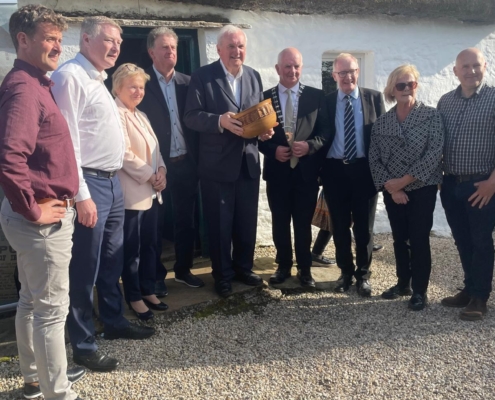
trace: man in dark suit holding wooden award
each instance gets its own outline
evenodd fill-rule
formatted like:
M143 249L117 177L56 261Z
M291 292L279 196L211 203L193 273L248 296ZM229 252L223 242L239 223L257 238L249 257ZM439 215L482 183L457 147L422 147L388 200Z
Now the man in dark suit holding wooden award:
M191 269L193 264L195 231L195 203L198 192L197 159L197 152L198 140L197 133L187 128L183 122L183 118L190 77L175 70L177 55L178 37L174 31L165 27L160 27L152 30L148 35L147 44L148 52L153 62L152 66L145 71L150 75L150 80L146 84L145 96L139 107L147 116L158 139L161 153L167 169L167 188L170 192L174 211L175 251L176 261L174 265L175 280L190 287L196 288L204 286L203 280L191 274ZM167 291L164 281L167 272L160 259L161 254L162 228L164 216L164 207L162 204L158 225L158 249L156 283L155 294L159 297L166 295Z
M303 287L314 287L315 283L310 270L312 264L311 247L312 236L311 231L311 223L318 196L318 174L323 158L319 151L331 137L326 111L324 94L322 90L303 85L299 82L303 64L301 52L294 48L286 48L279 54L276 69L280 78L279 85L264 93L265 99L270 98L277 113L278 125L272 140L260 143L260 150L264 155L263 179L267 181L267 195L272 217L273 240L276 248L279 267L269 282L275 284L284 282L291 274L292 263L291 219L293 224L295 253L298 267L298 277Z
M373 229L377 200L377 194L369 168L368 157L372 126L378 117L385 112L383 97L378 91L358 87L359 68L357 60L350 54L344 53L335 58L333 76L338 83L339 90L327 96L327 103L330 125L334 138L330 146L325 149L327 155L321 173L325 197L327 201L332 220L337 265L342 271L335 292L344 292L349 290L355 276L358 295L365 297L371 296L371 286L369 282L373 245ZM354 262L351 246L351 236L350 227L352 223L356 250L356 258Z
M259 187L260 167L257 138L247 139L243 137L242 123L231 117L235 114L258 104L262 99L262 85L259 73L251 68L243 65L246 53L246 36L243 30L228 24L219 33L217 47L220 60L200 68L192 75L187 98L184 122L192 130L199 132L199 176L204 210L207 226L215 289L220 296L227 297L232 293L231 280L235 278L248 285L262 285L262 279L252 272L256 235ZM262 140L271 138L273 130L260 136Z

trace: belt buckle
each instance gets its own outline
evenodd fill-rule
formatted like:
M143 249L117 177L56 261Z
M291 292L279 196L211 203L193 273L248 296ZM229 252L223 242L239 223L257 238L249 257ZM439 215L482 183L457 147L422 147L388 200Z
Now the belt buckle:
M349 165L347 164L349 164L349 160L344 159L342 160L343 164Z

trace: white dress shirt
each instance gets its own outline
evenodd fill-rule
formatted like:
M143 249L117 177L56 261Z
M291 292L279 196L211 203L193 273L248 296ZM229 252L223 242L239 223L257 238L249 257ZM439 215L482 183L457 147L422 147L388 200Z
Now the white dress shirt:
M288 88L279 83L278 86L278 94L283 117L285 126L294 124L294 126L291 126L291 132L294 134L296 130L297 119L298 107L298 103L299 99L298 95L300 83L298 83L290 89L291 93L291 98L293 106L293 115L286 115L285 110L287 99L287 94L286 92ZM295 114L296 118L293 118Z
M226 75L226 78L228 82L233 94L237 104L240 108L241 98L241 79L243 72L242 64L236 76L230 73L226 68L221 59L220 58L220 63ZM220 121L221 115L218 122L220 132L223 132L224 128L220 126Z
M122 166L125 149L125 141L118 109L114 100L103 82L107 77L106 72L100 72L79 52L75 58L61 65L51 76L53 83L52 92L59 107L68 124L73 142L80 181L79 192L76 197L76 201L82 201L92 197L83 176L82 167L90 168L109 172L119 170Z
M345 134L344 123L344 119L346 102L345 98L346 94L339 89L338 91L337 98L335 122L336 134L326 158L344 159L344 138ZM349 95L353 109L355 125L355 131L357 158L361 158L366 157L365 153L364 134L364 120L359 88L356 86L354 90Z
M168 108L171 122L171 134L170 157L173 158L186 154L187 150L182 127L179 116L176 96L175 83L175 70L172 77L169 82L159 73L153 64L153 68L157 78Z

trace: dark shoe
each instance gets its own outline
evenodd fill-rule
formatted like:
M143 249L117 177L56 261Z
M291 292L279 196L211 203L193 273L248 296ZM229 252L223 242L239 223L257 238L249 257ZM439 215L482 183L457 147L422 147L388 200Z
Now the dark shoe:
M311 253L312 257L312 262L317 264L324 265L332 265L336 264L336 261L337 260L328 258L322 255L318 255L313 253Z
M38 383L38 385L29 384L25 383L23 390L23 396L27 399L32 399L38 397L42 395L40 388ZM73 384L79 381L86 373L86 369L82 367L76 367L67 370L67 377L69 381Z
M263 284L263 280L256 274L253 272L244 272L236 274L235 279L247 285L252 286L258 286Z
M424 295L423 295L419 293L414 293L410 299L408 303L408 308L414 311L419 311L424 309L427 304L428 300L426 292Z
M382 250L383 250L384 246L383 245L375 244L374 243L372 251L374 252L378 252Z
M450 296L445 298L440 301L442 305L447 307L462 308L466 307L469 303L471 299L465 288L458 293L454 296Z
M232 295L232 287L230 282L226 281L219 281L215 283L215 289L218 295L224 298L226 298Z
M298 278L302 287L310 287L314 288L315 286L315 281L309 271L305 272L300 271L302 270L298 270L297 274L297 278Z
M93 371L102 372L108 372L116 369L119 364L119 361L111 357L106 356L96 352L86 356L81 356L73 355L73 360L76 364L81 365Z
M269 282L271 284L280 284L284 282L287 278L291 276L291 268L287 269L278 267L275 273L270 277Z
M68 369L67 372L67 377L70 382L74 384L80 380L84 377L86 373L86 369L82 367L73 367L75 368Z
M129 324L126 328L114 331L105 331L103 337L107 340L122 339L126 339L139 340L146 339L150 337L155 333L155 328L151 327Z
M401 296L410 296L412 295L412 291L410 287L408 286L404 287L400 286L398 284L394 286L385 291L381 294L381 297L385 299L396 299L400 297Z
M349 289L352 284L352 280L353 280L352 276L341 274L338 280L337 281L337 285L334 290L335 292L339 293L343 293L349 290Z
M164 281L156 281L155 284L155 293L156 297L161 298L162 298L168 295L168 291Z
M147 321L154 318L154 315L151 310L148 309L146 312L142 313L137 312L132 306L130 303L128 303L129 309L134 312L134 313L137 317L139 319L143 321Z
M146 306L152 310L159 311L164 311L168 309L169 308L168 305L162 302L155 304L151 302L144 298L143 297L143 302L144 302Z
M466 321L475 321L482 320L484 316L487 312L487 303L486 301L476 297L472 297L469 303L466 307L460 314L460 319Z
M356 285L357 293L362 297L370 297L371 295L372 290L371 285L367 279L359 279L361 280L357 280Z
M195 276L190 273L189 273L185 275L180 275L175 277L175 281L186 285L193 288L199 288L204 286L205 285L203 281L199 278Z

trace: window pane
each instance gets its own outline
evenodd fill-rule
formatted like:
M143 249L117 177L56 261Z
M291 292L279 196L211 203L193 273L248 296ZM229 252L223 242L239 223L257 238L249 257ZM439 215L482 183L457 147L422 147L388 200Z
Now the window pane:
M332 76L333 66L333 61L322 61L322 88L326 95L337 90L337 84L335 80L334 80Z

